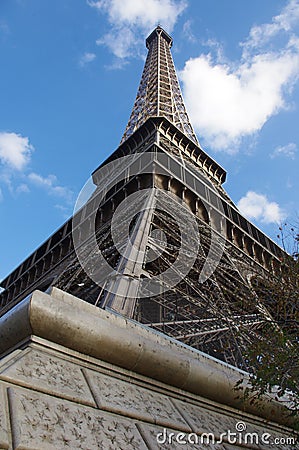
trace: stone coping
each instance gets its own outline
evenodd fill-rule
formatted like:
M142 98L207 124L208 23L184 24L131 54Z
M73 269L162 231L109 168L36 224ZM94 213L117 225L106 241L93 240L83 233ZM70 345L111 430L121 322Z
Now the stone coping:
M173 386L220 403L284 425L292 426L293 420L285 406L269 396L264 396L259 402L244 401L243 394L249 379L247 373L220 361L140 324L107 310L100 309L56 288L52 288L49 293L36 291L0 318L0 354L6 354L33 335L43 338L68 348ZM236 391L234 388L239 379L244 379L240 390Z

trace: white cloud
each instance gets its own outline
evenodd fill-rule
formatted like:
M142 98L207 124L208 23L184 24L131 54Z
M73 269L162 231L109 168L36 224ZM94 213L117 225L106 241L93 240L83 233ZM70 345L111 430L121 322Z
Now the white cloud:
M10 192L13 192L12 181L13 174L10 168L8 168L4 167L0 172L0 182L7 186Z
M217 50L216 57L204 55L188 60L180 74L183 84L183 91L192 122L199 135L204 137L206 144L217 150L221 149L232 154L238 149L243 137L256 135L270 117L287 107L286 94L290 93L299 76L299 50L298 39L291 31L292 25L299 20L299 6L297 1L291 0L288 7L271 23L253 27L245 44L242 59L238 62L224 62L223 54ZM287 32L287 43L273 50L273 46L269 42L277 30ZM255 49L259 43L259 50Z
M23 183L21 183L18 187L17 185L16 192L17 194L24 193L29 193L30 191L30 190L27 184Z
M253 191L248 191L246 195L239 200L237 206L241 213L249 219L256 220L265 223L279 223L286 218L285 212L282 209L278 204L279 203L269 201L267 197L263 194L259 194Z
M118 58L125 58L130 56L132 51L132 47L134 47L135 37L133 31L128 27L123 27L120 29L116 29L112 32L107 34L100 38L96 41L97 45L103 45L107 46L114 55Z
M235 70L226 65L220 64L214 64L210 56L203 56L187 61L181 74L181 78L184 84L184 95L194 126L213 148L227 150L233 152L240 143L240 138L247 135L251 135L259 131L269 118L285 106L284 93L284 88L293 84L297 80L299 71L299 54L294 55L288 52L280 56L269 54L258 55L248 63L242 64Z
M273 17L271 23L268 23L257 26L253 26L250 31L248 39L243 44L245 51L254 48L259 48L267 43L280 33L285 32L287 33L292 32L293 27L299 20L299 5L298 0L290 0L286 6L283 9L279 15Z
M19 171L23 170L30 160L31 154L33 150L33 146L29 142L28 137L24 137L19 134L13 133L4 132L0 132L0 159L1 163Z
M168 0L101 0L97 1L91 1L88 3L108 15L110 23L120 27L124 25L132 27L137 26L143 29L149 30L159 22L162 26L166 26L170 32L171 32L179 14L186 8L186 1Z
M18 195L22 193L26 193L30 192L29 187L24 183L20 181L26 177L26 173L12 170L10 167L3 167L0 171L0 183L6 188L2 191L0 187L0 201L4 200L4 193L7 189L10 194L15 198ZM16 183L21 183L19 184L16 187Z
M57 196L63 198L68 201L71 201L72 195L72 191L66 187L61 186L57 184L57 178L56 176L51 174L46 177L44 177L36 173L33 172L28 175L29 182L30 181L37 186L44 188L48 193L48 194Z
M184 24L183 26L183 30L184 34L190 42L196 42L196 39L193 33L192 28L192 22L189 18Z
M270 155L271 158L274 158L279 156L283 156L287 157L291 159L295 159L296 153L298 150L298 149L295 143L290 143L288 144L283 146L279 146L274 149L274 150Z
M89 63L95 60L96 59L96 55L93 53L86 52L80 57L79 61L79 65L82 67L83 67Z
M96 1L88 1L89 5L97 9L108 16L109 22L113 29L96 41L100 45L106 45L115 56L119 58L125 58L134 54L140 43L138 36L141 34L145 35L151 31L158 23L169 32L171 32L179 16L187 6L187 2L184 0L100 0Z
M33 172L28 174L28 164L31 159L31 155L34 148L29 142L28 137L24 137L16 133L0 132L0 163L3 165L0 168L0 183L6 187L12 196L15 196L22 193L29 193L30 189L28 183L36 186L45 189L48 194L64 199L69 204L72 200L73 193L70 189L59 185L56 175L49 175L45 177ZM0 187L0 201L3 201L3 192Z

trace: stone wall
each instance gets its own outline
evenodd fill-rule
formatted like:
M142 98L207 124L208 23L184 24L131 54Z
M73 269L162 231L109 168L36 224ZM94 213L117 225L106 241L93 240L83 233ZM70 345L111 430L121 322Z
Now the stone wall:
M50 295L37 292L16 311L11 311L10 317L2 318L0 336L4 355L0 361L0 449L46 450L51 449L117 450L170 449L202 449L272 448L285 450L296 448L295 444L285 442L293 437L291 430L280 424L281 418L274 415L272 422L263 418L263 413L254 415L211 398L211 388L205 385L197 390L207 392L208 396L200 395L177 386L181 375L174 372L172 378L166 368L177 366L177 371L186 370L186 364L178 359L179 349L184 356L194 357L194 351L185 347L179 348L178 343L147 329L136 323L129 323L123 318L90 306L82 307L83 302L56 290ZM101 325L100 317L109 322L106 331L109 335L101 338L88 319L87 308L93 308L95 320ZM78 352L77 338L84 339L82 327L87 330L86 319L89 324L89 335L81 345L87 347L93 340L93 348L88 352ZM156 353L164 352L169 361L165 361L165 370L169 379L162 379L163 367L150 367L147 358L156 365L160 360ZM113 328L116 323L119 331L130 331L130 341L121 341ZM139 346L145 335L149 338L141 352L136 356L134 342ZM66 317L64 308L68 301L73 307L72 317ZM69 333L73 333L73 349L63 341ZM225 371L235 370L212 360L211 367L220 364L225 379ZM64 319L62 329L53 319L54 310L57 319ZM37 304L44 304L44 310L39 305L39 324L36 316ZM147 371L137 364L143 359ZM172 356L177 361L171 361L170 347L173 351ZM220 392L213 397L225 398ZM22 315L22 326L16 327ZM196 374L200 385L202 375ZM81 310L81 316L77 315L76 307ZM192 385L185 380L185 384L189 389ZM34 332L24 336L30 328ZM43 314L49 315L47 323ZM279 410L274 407L273 411L276 415ZM100 359L94 354L106 356ZM134 357L136 369L132 367ZM45 338L49 333L52 340ZM118 350L123 355L115 355ZM114 359L120 364L113 364ZM38 329L44 331L36 334Z

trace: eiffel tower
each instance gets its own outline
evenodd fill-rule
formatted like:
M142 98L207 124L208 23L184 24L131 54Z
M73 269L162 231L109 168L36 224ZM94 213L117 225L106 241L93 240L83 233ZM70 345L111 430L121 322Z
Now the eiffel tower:
M187 114L171 54L172 38L158 25L146 40L148 53L133 110L118 149L92 173L93 189L88 193L91 183L80 194L74 215L1 283L0 314L4 314L35 289L45 290L51 286L55 286L101 308L110 309L223 361L247 370L245 355L252 336L258 335L271 319L271 313L254 294L254 282L266 276L269 271L279 270L283 250L242 216L222 186L226 178L226 171L201 148Z

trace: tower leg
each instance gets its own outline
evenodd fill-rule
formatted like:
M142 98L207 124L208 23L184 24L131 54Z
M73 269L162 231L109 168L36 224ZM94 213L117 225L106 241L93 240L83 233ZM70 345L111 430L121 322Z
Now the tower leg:
M127 242L116 268L117 275L110 279L106 285L106 292L102 303L102 307L108 307L127 317L133 318L138 295L141 275L144 273L143 268L153 215L156 201L155 196L155 189L146 189L147 195L142 207L139 207L138 217L131 233L127 237ZM133 208L126 212L126 216L124 222L119 225L125 229L129 229L129 224L134 218L135 213Z

